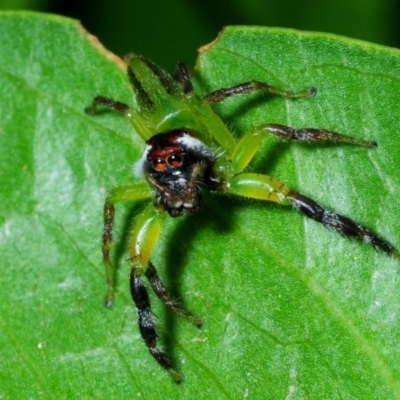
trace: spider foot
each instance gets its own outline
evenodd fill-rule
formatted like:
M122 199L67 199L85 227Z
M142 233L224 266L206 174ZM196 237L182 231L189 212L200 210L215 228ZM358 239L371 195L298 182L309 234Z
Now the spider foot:
M200 318L195 316L190 315L186 317L190 322L198 328L202 328L204 322L203 319Z
M394 258L399 261L400 261L400 252L396 250L393 250L392 254L390 255Z
M181 383L183 379L182 375L177 372L172 366L166 353L165 353L157 347L153 346L155 347L149 347L149 350L151 354L157 361L171 376L176 383L179 384Z
M105 299L104 304L106 308L110 308L112 306L113 302L113 290L108 289L107 292Z
M180 374L172 368L168 370L168 371L175 382L175 383L180 384L182 382L183 378L181 374Z

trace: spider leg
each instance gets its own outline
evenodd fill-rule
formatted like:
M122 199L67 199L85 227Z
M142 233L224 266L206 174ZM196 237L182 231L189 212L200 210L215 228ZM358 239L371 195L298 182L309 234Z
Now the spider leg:
M157 335L153 319L150 302L147 290L141 277L145 274L150 255L158 239L165 216L165 212L158 210L150 203L139 218L130 236L129 251L132 266L130 282L131 294L137 310L139 330L144 341L150 352L160 365L168 371L176 382L180 382L182 378L173 368L166 353L157 347ZM104 210L105 222L103 236L103 256L105 264L108 290L107 288L106 305L108 306L112 305L114 286L114 273L110 259L110 250L113 244L112 237L112 232L114 217L114 203L125 200L135 200L148 197L153 193L152 189L145 183L141 183L136 185L131 185L121 186L114 189L107 198Z
M165 286L162 282L153 264L149 261L148 266L145 274L151 285L153 290L157 296L161 301L178 315L187 319L200 329L203 323L202 319L193 315L183 307L175 300L171 297L168 291Z
M110 251L113 245L113 228L115 212L115 208L114 205L107 201L106 201L104 205L104 224L102 240L102 247L103 261L105 266L107 289L105 304L106 307L111 307L113 302L114 292L114 272L112 264L110 258Z
M107 290L105 303L106 307L110 307L112 305L114 293L114 270L110 258L110 252L113 245L113 228L115 212L114 204L123 201L130 201L149 198L153 195L153 192L146 183L140 183L136 184L119 186L113 189L109 194L104 205L104 224L102 242L102 247L103 259L105 267L107 287Z
M325 209L313 200L295 191L290 191L288 196L292 201L293 206L308 217L323 224L324 226L332 228L344 236L354 237L363 241L368 244L372 245L376 249L380 249L388 255L399 258L400 254L388 243L360 224L348 218Z
M157 335L154 322L148 293L143 281L135 269L132 269L130 281L131 292L137 311L139 328L141 335L150 353L161 366L170 373L175 382L179 384L182 380L182 376L178 372L174 370L167 354L157 347Z
M201 319L192 315L175 301L171 299L170 295L158 276L154 266L149 259L155 245L159 237L166 215L165 210L161 207L155 207L152 202L145 209L138 219L131 233L129 241L129 254L132 267L131 276L131 291L132 297L137 309L138 315L139 330L151 354L161 366L169 372L175 382L180 383L182 379L181 375L174 369L167 354L160 349L157 345L157 337L150 303L147 292L141 277L144 275L148 278L153 289L156 294L165 304L179 315L186 318L199 327L201 326Z
M118 101L114 100L114 99L102 96L96 96L93 100L92 104L84 109L87 114L94 114L96 111L98 105L104 106L112 109L117 112L124 114L128 112L130 107L125 103Z
M166 213L162 207L155 207L152 201L139 217L130 235L129 244L129 257L132 267L130 284L132 298L137 309L139 329L142 337L151 354L161 366L169 372L174 380L178 383L182 380L181 376L173 367L167 354L157 347L157 335L151 310L151 306L147 290L143 283L142 276L146 276L156 294L166 305L180 316L186 318L196 326L201 328L202 320L189 312L170 296L165 286L161 281L154 266L149 260L150 256L159 237ZM113 228L115 212L115 204L122 201L131 201L153 197L154 193L153 188L146 182L136 184L120 186L113 189L107 198L104 208L104 225L102 247L107 283L106 306L110 307L113 301L114 285L114 270L110 258L110 251L113 245Z
M85 108L85 113L90 114L94 114L97 110L97 106L102 106L110 108L115 111L124 115L128 120L131 125L139 136L145 141L149 139L152 135L149 129L142 119L137 111L125 103L118 101L108 97L102 96L96 96L93 100L91 105Z
M292 205L297 210L301 212L309 218L313 219L345 236L352 237L362 240L366 243L372 245L375 249L380 249L388 255L400 259L400 254L388 243L360 224L348 218L325 209L311 199L297 192L293 191L281 182L271 177L264 175L249 173L243 173L226 179L223 186L222 191L246 197L275 202L284 205Z
M356 139L342 134L324 129L306 128L294 128L278 124L262 124L253 128L242 137L235 148L232 157L232 163L233 173L239 173L247 166L257 151L263 139L270 135L274 136L285 141L323 142L343 143L348 144L362 146L368 148L373 148L377 146L376 142L365 141Z
M242 94L255 92L256 91L263 91L272 94L278 95L284 97L290 98L309 97L315 95L317 91L315 88L310 88L304 91L299 92L295 92L283 90L260 81L254 80L249 81L225 88L221 88L206 95L202 98L210 103L215 102L221 102L227 98L230 97Z
M183 84L183 91L185 95L188 95L193 93L193 85L187 65L181 62L176 65L175 79Z
M150 301L147 290L141 277L145 274L149 264L149 258L154 247L159 237L166 214L162 209L157 209L151 202L139 217L131 233L129 241L129 255L132 266L130 282L131 294L137 310L139 330L144 341L150 353L163 368L168 371L176 382L180 383L182 379L181 375L174 369L169 359L168 355L157 346L157 335L153 318Z

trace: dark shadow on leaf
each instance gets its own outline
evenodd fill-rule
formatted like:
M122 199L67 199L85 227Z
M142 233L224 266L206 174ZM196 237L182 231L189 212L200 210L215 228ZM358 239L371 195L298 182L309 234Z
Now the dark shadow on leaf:
M290 144L279 141L275 139L270 139L275 141L275 143L269 145L268 149L265 149L265 151L262 151L262 157L257 157L255 161L251 165L251 172L254 172L268 175L270 171L274 169L276 165L280 162L284 154L290 151ZM279 181L279 177L276 177Z
M181 287L181 278L184 273L187 266L187 255L196 244L196 238L203 229L210 229L210 227L222 235L232 230L234 226L234 219L235 209L238 205L238 199L234 200L226 196L214 195L207 192L203 194L203 203L201 211L197 214L192 216L188 215L179 221L167 243L168 250L165 256L166 263L165 267L166 284L173 298L178 299L181 304L186 307L185 299L181 294L187 292L187 288ZM174 353L176 340L176 322L179 317L169 310L166 314L165 323L166 334L164 342L166 350L172 356ZM206 316L202 314L205 310L188 310L204 319ZM190 288L197 290L206 290L206 288ZM192 265L191 268L197 268ZM184 246L180 245L184 242Z

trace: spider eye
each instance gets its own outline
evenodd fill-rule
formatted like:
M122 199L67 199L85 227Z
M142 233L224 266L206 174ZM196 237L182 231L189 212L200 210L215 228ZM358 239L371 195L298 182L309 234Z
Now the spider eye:
M153 165L154 169L158 170L159 171L163 171L167 168L167 164L165 160L161 158L155 158L153 161Z
M181 155L177 154L172 154L167 160L169 165L173 167L177 167L181 166L182 162L183 162L183 158Z

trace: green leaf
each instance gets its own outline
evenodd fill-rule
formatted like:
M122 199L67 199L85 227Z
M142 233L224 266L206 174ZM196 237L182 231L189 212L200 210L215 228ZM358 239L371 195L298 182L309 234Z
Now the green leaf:
M203 210L197 215L169 221L152 259L165 281L188 308L206 319L201 331L167 312L157 299L152 298L162 342L186 380L178 387L151 357L139 335L128 285L129 268L125 246L129 226L142 205L117 206L115 261L119 266L116 302L112 311L103 307L105 284L100 248L103 202L108 189L134 180L130 168L144 148L123 117L107 111L89 117L83 111L97 93L133 104L132 94L120 60L103 49L76 21L54 16L26 13L1 13L0 24L0 239L2 300L0 304L0 399L52 398L237 399L400 399L400 326L399 263L361 243L345 239L286 207L205 193ZM268 122L327 128L380 144L375 151L353 147L280 143L272 138L264 143L251 168L278 178L328 208L359 221L399 247L400 203L397 198L400 191L400 125L398 100L400 91L400 51L324 34L316 34L277 29L238 27L225 29L215 42L202 50L194 73L200 93L256 78L294 91L315 85L319 94L311 99L289 100L255 94L232 98L216 108L238 136L255 123Z

